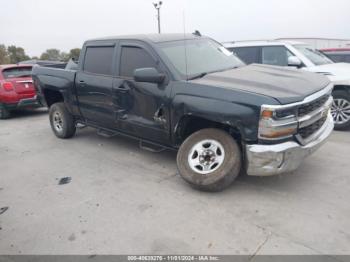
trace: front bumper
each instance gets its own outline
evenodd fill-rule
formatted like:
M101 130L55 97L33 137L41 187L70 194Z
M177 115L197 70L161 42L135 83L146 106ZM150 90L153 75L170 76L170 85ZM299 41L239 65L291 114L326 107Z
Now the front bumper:
M306 157L316 151L320 146L326 142L333 130L334 126L333 120L329 112L327 119L323 126L317 132L314 139L305 145L301 145L296 142L289 142L273 145L246 145L247 174L253 176L270 176L292 171L298 168L305 158Z
M11 110L23 108L30 107L41 107L42 105L39 100L37 96L35 96L31 98L27 98L19 100L17 103L0 103L0 109L3 108L8 109L6 110Z

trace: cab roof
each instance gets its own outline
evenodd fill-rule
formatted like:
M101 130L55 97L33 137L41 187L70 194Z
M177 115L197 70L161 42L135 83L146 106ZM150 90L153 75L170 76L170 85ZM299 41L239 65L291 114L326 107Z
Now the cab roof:
M87 40L86 42L102 41L109 40L140 40L142 41L155 43L166 42L174 41L187 40L202 38L207 38L204 36L200 36L193 34L172 33L170 34L144 34L128 35L114 36L99 38Z

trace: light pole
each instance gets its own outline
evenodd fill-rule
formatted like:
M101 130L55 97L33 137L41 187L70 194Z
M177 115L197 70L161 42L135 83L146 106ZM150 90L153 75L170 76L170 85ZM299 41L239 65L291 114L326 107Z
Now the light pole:
M159 35L161 33L160 24L160 10L162 3L162 1L157 2L159 3L153 3L154 6L157 11L157 15L158 27L158 31Z

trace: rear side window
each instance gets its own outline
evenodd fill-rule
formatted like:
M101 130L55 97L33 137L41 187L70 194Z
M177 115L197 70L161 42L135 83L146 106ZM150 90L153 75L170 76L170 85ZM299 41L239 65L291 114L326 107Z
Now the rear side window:
M247 64L257 63L261 63L260 57L259 52L260 54L260 47L237 47L229 50L232 51L236 53L238 57L242 60Z
M329 57L333 62L339 63L337 62L343 62L343 60L345 57L344 58L340 55L334 54L326 54L328 58Z
M128 47L124 46L126 47L122 47L121 51L120 72L120 76L129 77L133 77L134 70L140 68L147 68L151 67L156 68L157 66L155 60L151 57L149 53L143 49L138 47Z
M13 68L8 68L3 70L2 73L4 78L6 79L11 78L15 78L26 77L31 76L32 68L33 67L17 67Z
M264 64L280 66L288 66L288 57L293 56L284 46L265 46L267 47L262 47L262 63Z
M113 57L114 47L112 46L110 47L87 47L85 57L83 69L86 72L97 74L108 75L112 75L112 67Z
M350 63L350 53L349 55L345 54L326 54L327 56L328 57L333 61L337 63L339 62L343 62Z

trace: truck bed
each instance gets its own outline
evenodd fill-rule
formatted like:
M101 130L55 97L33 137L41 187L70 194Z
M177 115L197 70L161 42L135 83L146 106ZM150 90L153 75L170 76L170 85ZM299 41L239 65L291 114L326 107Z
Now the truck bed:
M76 70L71 70L49 67L35 66L32 71L32 75L37 93L38 97L43 104L47 105L45 98L45 94L49 92L58 92L63 95L66 105L70 110L73 101L71 100L76 100L75 91L75 84Z

